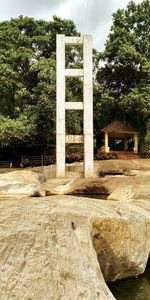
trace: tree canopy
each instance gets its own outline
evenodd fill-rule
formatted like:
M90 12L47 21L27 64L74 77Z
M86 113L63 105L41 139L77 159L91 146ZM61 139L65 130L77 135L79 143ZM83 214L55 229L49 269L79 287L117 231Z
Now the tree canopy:
M69 36L79 35L73 20L63 20L55 16L54 16L52 21L49 22L21 16L18 18L0 23L0 109L1 119L6 121L0 125L6 127L11 122L10 128L13 128L14 123L14 130L9 130L9 138L7 141L6 128L2 131L8 144L9 144L12 139L19 139L19 141L25 142L26 140L23 129L18 136L15 134L17 126L26 126L26 135L30 135L36 137L36 142L46 146L48 136L54 133L55 127L56 87L56 76L55 72L56 66L55 60L56 54L56 33L62 33ZM74 61L75 54L71 50L69 58ZM31 130L30 126L27 126L27 121L35 124L34 125ZM3 143L2 134L1 133L0 140L1 146ZM76 63L78 62L76 53Z
M150 116L150 17L150 4L149 0L144 0L141 4L135 4L132 0L128 5L126 9L119 10L113 14L113 23L106 44L105 51L101 54L100 59L102 59L104 63L103 67L101 67L97 74L97 80L114 100L113 103L113 109L115 112L114 117L127 121L133 124L143 135L146 130L148 120Z
M42 145L42 149L46 149L52 141L55 142L56 98L56 34L64 34L70 36L79 36L80 34L72 20L64 20L56 16L51 21L37 20L27 17L20 16L20 17L6 21L0 23L0 146L23 145L33 144ZM150 6L149 0L144 0L139 4L135 4L132 0L128 5L126 9L119 10L113 14L113 23L106 43L104 52L100 53L93 48L94 93L94 130L95 136L99 134L102 128L114 119L124 120L134 125L136 129L140 131L141 138L148 144L149 136L147 132L149 128L150 110ZM81 101L83 94L83 83L81 79L73 78L65 80L67 85L66 94L66 101ZM83 130L83 116L81 111L71 111L66 113L66 131L72 133L81 133ZM80 46L76 47L66 46L66 67L77 68L82 67L83 60Z
M128 5L126 9L119 10L113 14L113 24L111 28L110 33L106 42L105 52L102 55L102 59L104 60L105 64L98 74L98 79L102 84L110 93L114 95L127 94L131 88L133 88L143 80L147 80L150 70L150 17L149 19L150 11L150 4L149 0L144 0L141 4L135 4L132 0Z

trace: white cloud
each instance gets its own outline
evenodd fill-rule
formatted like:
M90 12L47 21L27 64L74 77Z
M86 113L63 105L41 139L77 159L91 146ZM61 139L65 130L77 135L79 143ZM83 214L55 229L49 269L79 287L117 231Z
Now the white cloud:
M129 0L66 0L0 0L0 20L4 20L9 19L12 17L16 17L20 15L25 15L48 20L52 19L52 15L56 15L62 18L73 19L76 25L78 30L83 34L92 34L94 47L101 51L104 47L104 44L109 33L110 28L112 21L112 13L116 11L119 8L124 8L129 2ZM135 0L136 4L142 2L142 0Z

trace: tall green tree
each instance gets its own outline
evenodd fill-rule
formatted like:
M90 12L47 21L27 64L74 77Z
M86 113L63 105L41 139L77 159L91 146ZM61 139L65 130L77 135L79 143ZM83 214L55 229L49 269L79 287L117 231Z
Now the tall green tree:
M113 14L113 24L110 33L106 42L106 46L104 51L101 55L101 59L103 60L103 67L101 67L97 73L97 80L114 100L113 103L114 118L124 120L132 124L144 135L146 131L147 125L150 115L150 16L150 4L149 0L144 0L141 4L136 4L132 0L128 5L126 9L119 10ZM107 110L110 110L109 106ZM108 117L109 120L110 111Z
M143 80L147 81L149 75L150 51L150 4L149 0L144 0L141 4L135 4L132 0L128 5L126 9L119 10L113 14L113 24L111 28L110 33L106 42L105 52L101 55L104 62L104 67L101 68L97 75L97 78L108 91L110 94L119 96L121 93L127 94L131 88L133 88Z
M18 18L0 23L0 108L0 115L6 118L7 124L13 119L11 129L14 123L14 130L20 116L25 116L21 119L26 123L26 116L30 123L30 120L35 123L35 132L31 131L29 132L37 136L37 143L42 143L46 148L46 144L49 137L54 131L56 115L55 117L56 97L56 65L55 61L56 55L56 34L75 35L79 35L73 20L63 20L55 16L54 16L52 21L49 22L21 16ZM78 63L79 51L72 50L68 49L67 54L71 60L72 64ZM24 139L24 135L22 130L22 142ZM20 133L19 139L21 142L21 131ZM0 139L1 146L3 142L1 138ZM12 128L12 137L14 136ZM6 130L2 132L5 134Z

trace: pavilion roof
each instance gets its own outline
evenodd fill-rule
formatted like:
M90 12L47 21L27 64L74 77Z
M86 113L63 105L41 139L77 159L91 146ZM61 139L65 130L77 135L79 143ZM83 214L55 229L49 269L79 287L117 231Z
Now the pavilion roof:
M120 133L137 133L137 130L136 130L130 125L124 122L119 121L115 120L114 120L101 130L103 131L101 132Z

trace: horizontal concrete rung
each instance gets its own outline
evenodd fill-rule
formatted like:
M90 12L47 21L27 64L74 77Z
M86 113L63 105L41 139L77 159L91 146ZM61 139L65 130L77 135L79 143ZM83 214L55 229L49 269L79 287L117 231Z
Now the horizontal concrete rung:
M83 37L75 37L65 36L65 42L66 46L68 44L83 44L84 40L83 41Z
M65 140L67 144L78 143L83 143L84 142L84 138L83 135L66 135L66 136Z
M68 77L83 77L84 75L83 69L65 69L65 76Z
M69 172L69 171L65 173L65 178L84 178L84 172Z
M65 109L81 110L83 110L84 107L83 102L65 102Z

